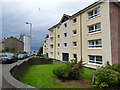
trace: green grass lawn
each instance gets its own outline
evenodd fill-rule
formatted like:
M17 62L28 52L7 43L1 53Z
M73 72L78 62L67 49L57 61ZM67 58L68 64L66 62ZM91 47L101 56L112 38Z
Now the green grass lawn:
M37 88L78 88L77 86L73 87L65 86L67 85L61 84L59 83L54 81L53 79L55 76L52 71L53 71L54 68L60 65L66 65L63 63L59 64L54 64L40 65L35 65L31 66L24 76L20 81L22 81L22 82ZM90 80L93 73L93 70L85 68L85 72L84 75L87 80Z

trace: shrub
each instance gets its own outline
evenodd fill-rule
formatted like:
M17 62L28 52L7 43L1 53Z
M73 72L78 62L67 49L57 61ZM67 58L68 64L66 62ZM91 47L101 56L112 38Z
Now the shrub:
M77 60L71 60L71 62L68 62L66 63L68 67L69 66L73 71L71 77L74 79L79 79L81 77L84 70L84 68L82 67L84 67L82 63L82 58L77 64Z
M66 65L67 66L60 66L54 69L53 72L58 78L65 79L80 79L80 78L82 75L83 71L83 67L82 60L80 60L77 64L77 60L71 60L71 62L67 62Z
M63 79L69 79L72 72L72 69L69 67L65 65L64 66L60 66L56 67L53 71L53 75L54 73L58 78Z
M111 88L118 87L119 82L120 78L120 73L118 73L118 72L111 69L105 69L101 68L97 70L95 76L95 83L94 87L101 88L107 88L107 87Z
M119 72L120 74L120 64L114 64L113 66L112 64L112 69Z

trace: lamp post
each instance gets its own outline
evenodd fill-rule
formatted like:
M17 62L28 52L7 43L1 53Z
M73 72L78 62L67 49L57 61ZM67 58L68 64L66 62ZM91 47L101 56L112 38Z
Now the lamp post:
M28 22L25 22L25 23L30 25L30 53L31 51L31 45L32 33L32 23Z

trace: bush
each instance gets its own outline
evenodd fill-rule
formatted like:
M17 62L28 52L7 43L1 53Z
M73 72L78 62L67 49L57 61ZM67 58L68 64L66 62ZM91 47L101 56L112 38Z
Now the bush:
M82 75L83 71L83 67L82 60L80 60L77 64L77 60L71 60L71 62L67 62L66 65L67 66L60 66L54 69L53 72L58 78L65 79L80 79L80 78Z
M106 87L113 88L118 87L119 82L120 78L120 73L118 73L118 72L111 69L105 69L101 68L97 70L95 76L95 83L94 87L101 88L108 88Z
M112 67L112 69L120 73L120 64L114 64Z
M65 65L64 66L60 66L56 67L53 71L53 75L54 73L58 78L63 79L69 79L72 72L72 69L69 67Z

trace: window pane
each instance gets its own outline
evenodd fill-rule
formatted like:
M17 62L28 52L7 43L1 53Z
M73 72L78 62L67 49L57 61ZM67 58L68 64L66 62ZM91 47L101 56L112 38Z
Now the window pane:
M101 28L101 24L100 23L95 25L95 29L97 29Z
M95 60L95 56L89 56L89 60L93 60L94 61Z
M93 11L92 11L88 13L88 17L92 16L93 15Z
M89 41L89 45L94 45L94 41Z
M97 13L100 13L100 8L97 8Z
M96 56L96 61L102 61L102 56Z

